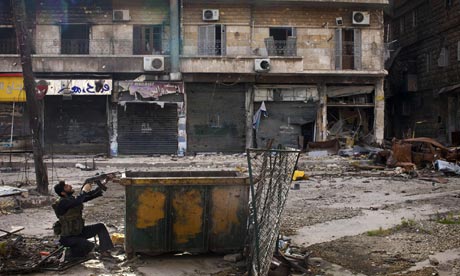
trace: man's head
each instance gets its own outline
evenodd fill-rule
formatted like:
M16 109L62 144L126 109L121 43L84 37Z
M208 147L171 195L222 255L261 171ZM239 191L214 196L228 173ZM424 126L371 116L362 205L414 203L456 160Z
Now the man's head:
M74 192L73 187L70 185L65 183L65 181L59 181L59 183L54 186L54 189L57 195L61 196L59 197L64 197L71 196Z

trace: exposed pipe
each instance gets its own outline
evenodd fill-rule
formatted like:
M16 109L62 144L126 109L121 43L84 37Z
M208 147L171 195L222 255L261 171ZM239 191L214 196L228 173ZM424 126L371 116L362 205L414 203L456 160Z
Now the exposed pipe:
M170 34L170 59L171 65L170 80L181 80L180 65L180 47L179 38L180 30L179 19L180 15L179 10L179 0L170 0L170 29L171 27Z

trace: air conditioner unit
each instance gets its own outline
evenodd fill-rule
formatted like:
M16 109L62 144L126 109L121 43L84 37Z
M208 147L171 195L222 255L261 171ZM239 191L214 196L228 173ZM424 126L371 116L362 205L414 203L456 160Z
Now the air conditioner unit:
M113 10L113 21L129 21L130 19L130 17L129 10Z
M337 17L336 20L336 25L338 26L342 26L343 24L343 18L341 17Z
M144 71L154 71L158 72L160 71L164 71L164 57L162 56L145 56L144 59Z
M254 62L254 70L257 72L266 72L270 71L270 59L255 59Z
M205 21L218 21L219 19L219 10L217 9L206 9L202 10L202 20Z
M352 23L355 25L370 25L370 14L369 12L359 11L355 11L353 12Z

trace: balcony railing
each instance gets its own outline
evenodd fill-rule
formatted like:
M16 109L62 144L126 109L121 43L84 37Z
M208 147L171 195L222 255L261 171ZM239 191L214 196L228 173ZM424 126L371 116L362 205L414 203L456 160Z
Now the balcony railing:
M16 39L0 39L0 54L16 54L18 53Z
M91 55L168 55L169 51L164 49L169 49L169 41L165 39L158 43L151 45L144 40L120 39L93 39L89 40L81 39L61 40L57 39L36 39L35 42L37 54L62 54Z
M265 39L265 45L269 56L296 56L297 54L297 44L296 46L297 41L296 37L288 37L287 40L275 40L271 37Z
M82 55L89 54L89 39L62 39L61 42L61 54L75 54Z
M222 45L222 41L218 40L214 40L216 41L199 41L198 44L198 55L217 56L225 55L225 45Z

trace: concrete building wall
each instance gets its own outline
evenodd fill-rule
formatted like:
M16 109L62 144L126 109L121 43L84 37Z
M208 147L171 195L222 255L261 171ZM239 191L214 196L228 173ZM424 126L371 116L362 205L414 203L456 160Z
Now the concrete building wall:
M36 25L36 33L35 37L36 37L35 49L37 54L60 54L60 27L57 25Z
M232 5L212 4L196 4L185 2L183 12L183 56L195 56L198 52L198 32L199 26L213 24L222 24L226 26L227 56L267 56L267 51L264 39L269 37L270 27L294 27L294 34L297 38L297 55L304 58L304 70L335 70L335 43L334 36L337 16L343 18L343 28L362 28L363 45L362 62L364 70L383 70L383 11L378 9L354 9L332 8L292 5L254 5L236 4ZM352 12L356 10L370 11L371 26L352 26ZM202 9L219 9L220 19L215 22L203 22L202 17Z
M150 1L146 2L137 0L129 1L114 0L112 6L112 1L104 0L95 1L95 3L88 6L81 5L76 8L64 11L67 6L63 4L56 5L54 1L46 0L41 5L37 5L36 46L36 54L60 54L60 26L63 24L80 24L85 23L90 26L90 55L133 55L133 25L161 25L163 30L162 37L162 49L169 49L169 1L163 0ZM129 10L129 20L125 21L113 21L113 10Z
M397 136L409 129L416 128L415 136L426 136L436 138L442 142L452 143L451 133L460 130L456 125L458 114L450 103L456 101L455 97L451 99L450 94L460 90L453 90L456 85L460 85L460 52L460 19L459 15L460 9L460 1L452 1L448 7L448 1L436 0L431 1L421 0L413 1L395 1L389 36L390 40L395 40L400 47L390 69L390 87L394 96L393 121L402 118L395 126ZM441 59L444 52L443 48L447 49L447 64L442 64ZM412 78L411 82L408 76Z

